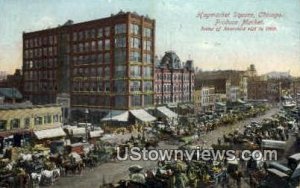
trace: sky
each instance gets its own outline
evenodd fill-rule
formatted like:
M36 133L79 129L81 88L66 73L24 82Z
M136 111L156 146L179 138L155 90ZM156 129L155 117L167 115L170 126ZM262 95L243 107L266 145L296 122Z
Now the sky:
M258 73L262 74L273 71L280 71L289 72L295 76L300 76L300 0L182 0L66 0L0 0L0 71L6 71L12 74L16 68L21 68L22 62L22 32L27 32L55 27L63 24L70 19L76 23L106 17L117 13L121 10L135 12L142 15L146 15L156 20L156 55L163 56L165 51L174 50L183 62L189 59L194 60L195 66L203 70L235 69L244 70L251 64L255 64ZM231 31L211 32L203 31L201 27L210 27L214 25L216 19L201 19L197 16L199 12L210 13L228 13L232 14L239 13L256 13L262 12L279 13L283 16L277 19L263 18L264 26L276 26L277 31L252 32L248 31ZM229 18L233 21L237 18Z

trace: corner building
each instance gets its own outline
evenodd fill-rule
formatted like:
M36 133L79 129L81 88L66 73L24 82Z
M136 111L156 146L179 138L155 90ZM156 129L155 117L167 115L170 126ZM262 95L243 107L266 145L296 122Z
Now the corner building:
M106 112L109 110L126 110L151 106L154 104L153 77L155 45L155 20L129 12L120 12L116 15L112 15L106 18L75 24L70 20L62 26L55 28L23 34L24 50L23 60L24 80L24 90L25 96L35 104L50 103L54 103L58 93L70 93L71 103L72 110L77 110L88 109Z

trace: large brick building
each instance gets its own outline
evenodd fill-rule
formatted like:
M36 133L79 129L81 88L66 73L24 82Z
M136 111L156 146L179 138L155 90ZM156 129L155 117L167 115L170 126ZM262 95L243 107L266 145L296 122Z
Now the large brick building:
M106 18L75 24L71 21L59 27L50 29L23 34L23 55L24 95L35 104L51 103L55 103L57 95L61 93L70 93L71 101L71 108L81 110L86 108L103 111L114 109L119 110L126 110L134 108L141 108L153 105L154 101L153 82L155 43L155 20L129 12L120 12L116 15L112 15Z
M190 60L185 62L181 62L181 61L175 52L170 51L165 53L164 57L161 59L155 67L155 104L160 105L160 104L177 103L184 103L193 101L194 93L194 73L193 62Z

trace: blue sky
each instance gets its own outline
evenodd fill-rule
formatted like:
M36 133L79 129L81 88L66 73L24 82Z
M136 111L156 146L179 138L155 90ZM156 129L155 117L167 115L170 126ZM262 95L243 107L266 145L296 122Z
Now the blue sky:
M181 0L91 0L87 1L71 0L0 0L0 70L11 72L16 68L21 67L22 61L22 31L26 32L43 29L50 27L55 27L71 18L75 23L110 16L111 13L115 14L121 9L124 11L135 11L140 14L148 15L152 18L156 19L156 55L161 56L168 50L173 50L178 54L182 61L184 61L190 58L194 60L196 66L204 70L225 69L244 69L253 63L261 74L271 71L291 71L292 75L300 76L300 0L191 0L187 1ZM277 20L265 19L266 25L276 25L279 31L275 32L205 32L201 31L201 26L213 24L212 21L201 20L196 17L197 13L202 11L210 13L215 12L245 12L256 13L261 11L282 13L283 17Z

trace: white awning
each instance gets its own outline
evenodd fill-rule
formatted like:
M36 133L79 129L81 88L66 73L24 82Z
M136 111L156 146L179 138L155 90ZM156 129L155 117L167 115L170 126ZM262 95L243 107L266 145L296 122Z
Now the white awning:
M103 121L114 121L127 122L128 120L129 112L127 111L123 111L113 110L109 112L105 117L100 120Z
M177 114L166 107L164 106L160 106L162 107L157 107L158 112L159 111L167 117L170 118L176 118L178 115Z
M142 109L137 109L139 110L130 110L131 114L137 118L138 119L144 122L149 122L154 121L157 119L151 115L146 111Z
M72 135L85 135L86 133L86 132L85 128L73 128L72 131Z
M102 130L99 130L95 131L91 131L90 133L90 137L92 138L99 137L105 132Z
M66 136L66 135L62 128L58 127L60 128L49 129L37 131L34 131L35 136L40 140L41 139L51 138L60 137Z

